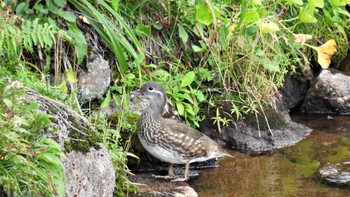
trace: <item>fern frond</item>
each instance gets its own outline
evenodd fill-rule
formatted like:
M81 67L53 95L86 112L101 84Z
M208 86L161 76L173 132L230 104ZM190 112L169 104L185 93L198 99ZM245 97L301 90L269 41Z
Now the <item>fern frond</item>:
M50 50L55 42L55 36L58 32L55 27L55 26L48 23L40 24L38 17L32 21L26 19L19 28L14 24L9 21L3 20L0 19L2 24L2 28L0 32L0 48L3 49L0 55L10 60L18 59L23 49L24 49L30 52L34 52L34 46L40 44L41 47L46 50Z
M34 46L40 44L40 46L47 50L51 49L53 45L55 42L55 36L58 32L56 31L54 26L49 24L49 23L40 24L38 18L37 18L33 20L33 22L29 21L25 21L22 26L22 30L24 34L25 41L24 43L25 49L32 52L33 45Z

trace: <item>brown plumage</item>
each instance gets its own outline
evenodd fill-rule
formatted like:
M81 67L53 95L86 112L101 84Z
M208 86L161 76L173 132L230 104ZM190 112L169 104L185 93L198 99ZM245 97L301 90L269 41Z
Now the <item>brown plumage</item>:
M148 82L143 85L139 91L131 92L135 95L142 95L149 100L149 106L143 110L138 124L138 136L141 143L146 150L153 156L163 161L170 163L169 172L168 177L173 177L172 166L171 164L186 164L184 177L174 181L186 181L189 177L189 164L195 162L200 162L219 157L226 156L233 157L227 153L216 143L204 134L189 126L173 119L167 119L162 116L167 100L166 94L162 86L154 82Z

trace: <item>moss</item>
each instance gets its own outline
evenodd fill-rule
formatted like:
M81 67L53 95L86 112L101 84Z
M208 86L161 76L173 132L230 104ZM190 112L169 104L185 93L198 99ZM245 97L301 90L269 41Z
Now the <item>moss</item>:
M276 110L269 106L265 106L264 109L264 113L260 112L258 115L258 117L257 119L254 113L252 113L248 114L244 120L245 123L253 128L257 129L259 128L263 130L267 130L270 126L271 129L281 128L285 126L286 126L287 122L286 118L280 113L276 111ZM264 114L265 114L268 121L269 127L267 124Z
M76 129L69 128L69 137L72 138L68 141L65 141L64 144L65 149L68 153L74 150L84 153L89 152L90 148L93 147L96 149L100 149L101 147L97 144L102 141L91 127L84 122L79 122L79 120L75 117L69 114L68 115L68 119L73 123L72 127Z
M72 150L76 150L84 153L89 152L91 146L97 149L102 148L97 144L102 141L101 140L93 131L88 129L84 129L83 131L78 131L71 129L69 135L72 139L68 141L65 141L64 146L67 152L71 152Z

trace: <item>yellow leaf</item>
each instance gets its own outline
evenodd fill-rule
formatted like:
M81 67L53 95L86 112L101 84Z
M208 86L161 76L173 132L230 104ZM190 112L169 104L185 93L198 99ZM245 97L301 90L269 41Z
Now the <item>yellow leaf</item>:
M265 22L260 22L259 25L261 33L272 33L276 32L280 30L279 26L276 23L269 21Z
M337 45L335 40L333 39L331 39L324 44L318 47L313 46L311 45L305 44L303 45L307 46L316 50L318 54L318 62L321 66L323 69L327 69L329 66L331 62L331 58L332 56L336 51L336 47Z
M308 40L312 39L312 35L306 34L293 34L294 40L295 42L303 44L307 42Z
M329 66L331 62L331 58L332 56L336 51L336 47L337 45L335 40L333 39L331 39L324 44L320 46L315 48L317 50L318 56L318 62L321 66L323 69L327 69Z

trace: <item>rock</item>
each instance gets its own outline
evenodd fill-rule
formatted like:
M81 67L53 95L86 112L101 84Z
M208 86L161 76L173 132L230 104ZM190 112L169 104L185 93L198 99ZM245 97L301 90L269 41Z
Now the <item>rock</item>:
M97 53L96 51L92 51L87 59L87 65L86 63L87 70L86 72L82 71L79 72L78 81L79 101L83 104L95 99L100 99L105 94L109 87L111 78L110 79L111 72L110 74L110 69L108 61L104 60L101 54Z
M138 194L134 195L135 196L153 196L186 197L198 197L198 195L192 187L190 187L188 183L184 182L170 182L163 179L157 179L153 178L150 174L138 174L136 175L128 177L130 181L139 186Z
M323 167L319 169L318 173L321 180L327 184L333 186L348 188L350 188L350 161L346 161L342 162L333 164L328 164Z
M282 94L278 90L272 98L268 101L269 105L264 107L264 113L259 113L256 117L254 113L247 116L242 120L236 121L230 121L227 126L221 126L221 130L218 130L217 125L213 123L212 119L208 118L200 123L200 130L212 138L222 146L230 147L232 149L251 154L261 154L270 152L276 149L282 148L293 145L303 139L311 133L311 129L307 127L292 121L282 101ZM221 108L224 110L230 110L232 107L230 102L225 101L221 103ZM206 117L214 117L216 112L212 109ZM229 111L222 111L221 115L229 114Z
M291 77L287 77L284 82L283 87L279 89L279 90L282 95L282 100L283 104L287 110L291 110L295 108L302 103L307 93L308 88L308 84L305 80L305 82L301 82Z
M227 146L233 149L238 150L242 152L246 152L254 155L273 151L276 149L285 147L290 146L300 141L312 132L310 129L300 124L290 121L284 124L270 130L266 129L259 130L255 128L250 126L246 122L242 121L238 121L231 123L227 126L223 128L221 133L217 130L210 120L207 120L201 123L201 125L203 132L212 137L214 140L219 141L219 140Z
M308 92L304 102L302 105L302 111L307 113L326 114L350 114L350 77L338 71L334 70L322 70L320 74L311 82L311 86Z
M112 163L112 161L107 149L100 144L101 148L97 150L93 147L90 148L90 151L84 154L84 153L74 150L66 155L67 159L63 161L65 169L66 179L66 195L74 197L83 197L106 196L113 196L114 186L115 182L114 169Z
M347 55L343 58L339 64L338 70L339 69L341 71L346 72L344 73L350 74L350 50L349 50Z
M39 111L53 116L51 120L51 127L55 128L54 133L46 133L47 136L54 139L59 143L61 148L66 154L66 158L61 158L65 169L66 182L65 187L65 195L68 197L76 197L113 196L113 192L115 187L115 173L111 157L105 147L99 143L99 138L97 137L93 128L85 118L81 116L70 107L60 102L41 95L30 89L25 87L22 87L28 95L29 99L38 103L39 105Z

